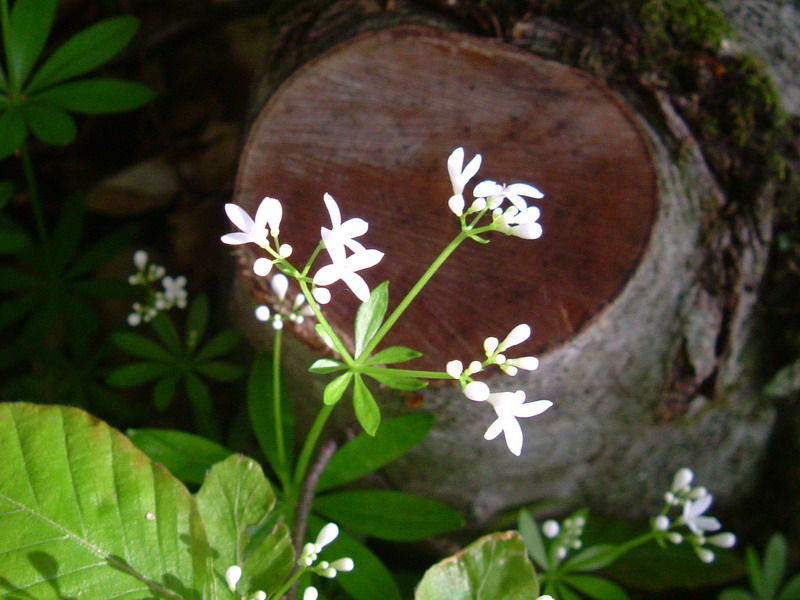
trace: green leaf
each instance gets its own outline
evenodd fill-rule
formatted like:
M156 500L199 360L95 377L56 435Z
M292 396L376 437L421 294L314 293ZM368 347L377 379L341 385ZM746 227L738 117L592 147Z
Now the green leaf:
M597 600L628 600L629 596L620 586L606 579L590 575L570 575L563 578L562 581L588 596Z
M128 331L117 331L112 333L112 340L119 348L132 355L153 361L164 361L169 362L173 359L172 355L156 342L145 336Z
M354 378L354 387L353 398L355 413L360 424L367 434L374 436L380 424L380 410L372 394L359 374L356 374Z
M327 358L323 358L315 361L309 368L310 372L318 374L327 374L344 369L346 367L345 363L337 360Z
M107 382L111 385L117 387L132 387L144 384L152 381L172 371L173 367L169 364L157 362L141 362L122 366L112 371L107 378Z
M800 573L791 578L782 590L777 600L800 600Z
M393 346L380 351L368 359L367 364L390 364L404 362L420 357L422 353L407 347L401 346Z
M180 375L174 374L160 379L153 388L153 404L156 409L161 412L165 411L172 403L176 393L177 385L180 379Z
M6 78L4 68L0 64L0 92L7 93L8 91L8 82Z
M163 467L151 461L124 436L81 410L63 407L20 404L0 404L0 518L5 526L19 535L0 536L0 569L5 593L14 598L138 598L156 596L163 598L215 598L217 593L211 578L211 556L203 524L192 495Z
M523 540L530 555L538 566L545 570L549 569L549 563L546 548L538 525L529 512L524 509L520 511L518 518L518 528Z
M348 371L339 376L327 384L323 393L323 404L330 405L337 403L341 398L349 385L354 373Z
M282 482L290 478L294 437L294 422L290 403L283 395L280 399L281 405L281 424L284 443L285 460L281 460L275 426L276 419L274 406L272 353L263 352L256 357L251 367L248 381L247 398L250 420L260 446L270 465Z
M384 422L375 436L361 433L337 450L328 463L316 487L318 493L355 480L382 467L401 456L423 439L433 426L436 417L430 413L411 413Z
M800 390L800 359L778 371L764 388L764 393L771 396L780 397L787 397Z
M324 548L320 558L326 560L331 561L345 556L351 558L356 566L354 570L337 574L336 581L356 600L401 600L402 596L391 573L377 555L344 531L340 530L339 535L330 545ZM309 518L309 537L312 541L327 522L312 514Z
M464 523L461 515L441 502L431 499L391 490L355 490L326 494L316 497L313 505L315 510L341 525L374 537L396 541L412 541L422 539L461 527Z
M556 597L560 600L582 600L582 598L566 585L562 584L560 581L556 581L555 584L556 593Z
M719 596L718 600L756 600L755 596L748 591L742 588L729 588L722 591Z
M194 410L194 417L195 425L200 433L207 436L215 439L219 438L219 425L213 411L213 403L210 390L204 381L191 372L185 376L185 380L188 398L192 405Z
M196 366L196 370L212 380L223 382L230 382L238 379L244 374L244 369L239 365L222 361L210 361L201 363Z
M65 145L73 141L77 134L77 126L73 118L65 111L58 107L32 102L23 105L23 114L28 125L35 136L43 142L52 145Z
M65 271L67 265L73 258L78 251L85 224L85 208L82 198L76 194L69 197L60 214L53 234L52 249L49 255L43 254L43 257L46 261L43 271L61 274Z
M24 249L32 245L33 241L30 235L23 229L14 223L7 220L2 221L4 222L0 222L0 254L12 254Z
M763 576L763 586L764 596L771 599L777 595L784 577L786 564L787 546L785 537L779 533L775 533L770 539L765 550L762 570Z
M12 154L23 144L27 132L25 121L20 110L16 108L11 108L0 113L0 159L4 158Z
M375 335L380 327L388 307L388 288L389 282L385 281L371 291L370 296L367 302L362 303L357 312L354 329L355 335L355 356L360 358L362 351L369 343Z
M54 52L51 56L35 74L25 90L29 94L54 84L86 73L106 62L126 46L138 28L138 20L130 16L120 16L101 21L76 34Z
M44 283L38 276L12 268L4 267L0 266L0 291L21 291L43 286Z
M105 114L123 112L136 109L154 99L156 95L152 89L139 83L129 81L108 79L84 79L78 81L63 83L37 93L30 98L35 101L55 105L70 111L85 114Z
M74 278L86 275L111 261L120 255L132 241L137 230L135 226L128 224L119 227L93 244L86 250L81 253L69 267L68 276Z
M756 550L748 546L745 553L747 569L747 574L751 587L759 599L770 598L766 594L766 586Z
M438 563L427 571L416 590L415 600L530 600L535 599L539 594L539 588L532 565L528 559L525 547L518 533L511 531L484 536L457 554Z
M612 544L597 544L584 549L564 562L564 568L571 571L594 571L608 566L616 561L619 557L616 546Z
M224 582L225 572L231 565L240 565L246 578L258 577L262 581L268 577L267 587L258 588L271 595L292 571L294 561L288 530L280 528L276 537L263 540L261 546L267 545L268 552L259 555L258 570L251 568L250 560L245 560L245 552L251 540L250 532L267 518L275 504L275 496L258 463L249 458L236 454L229 457L212 468L196 496L198 507L207 531L214 560L214 567L220 583ZM245 590L250 589L249 581L245 581L243 576L240 589ZM276 543L281 551L274 552Z
M150 322L153 328L168 350L177 355L182 355L183 351L179 334L173 322L167 313L163 312L159 312L155 318Z
M229 329L221 332L210 339L195 355L196 360L203 361L221 356L228 353L239 343L241 336L235 329Z
M46 44L56 13L57 0L16 0L12 8L9 21L8 43L6 47L9 53L8 60L11 68L8 78L16 80L21 90L31 70Z
M411 377L406 375L398 375L387 369L375 369L364 373L366 375L376 380L389 388L406 391L415 391L427 387L427 383L415 377Z
M139 429L137 430L128 430L127 434L134 444L144 452L153 460L162 464L179 479L190 483L199 484L203 482L206 472L215 464L228 458L232 453L221 445L200 436L181 431L161 429Z
M190 305L187 317L187 347L191 348L196 346L198 341L203 337L208 323L209 309L208 300L206 294L200 294Z

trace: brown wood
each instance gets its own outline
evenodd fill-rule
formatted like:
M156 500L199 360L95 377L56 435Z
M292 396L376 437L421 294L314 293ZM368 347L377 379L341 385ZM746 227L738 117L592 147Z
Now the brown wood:
M253 212L264 195L280 198L286 210L280 238L294 246L293 263L302 265L318 241L320 227L330 225L321 197L329 191L340 204L344 219L359 215L371 224L363 244L387 253L382 263L364 274L371 288L388 278L393 306L457 231L458 223L446 205L451 192L445 161L454 147L465 146L468 159L481 152L484 164L472 185L483 179L534 184L546 194L539 202L545 235L535 242L494 234L490 245L469 244L461 247L416 301L387 343L408 345L424 352L418 367L441 369L448 359L475 357L486 335L502 336L521 321L532 324L535 333L526 350L541 353L574 336L615 297L634 271L648 243L657 206L655 176L647 143L632 115L611 91L585 73L490 40L416 27L404 27L365 34L341 44L300 69L273 94L251 130L241 161L235 202ZM341 282L332 288L334 299L325 312L335 327L349 332L358 301ZM324 253L317 266L328 263Z

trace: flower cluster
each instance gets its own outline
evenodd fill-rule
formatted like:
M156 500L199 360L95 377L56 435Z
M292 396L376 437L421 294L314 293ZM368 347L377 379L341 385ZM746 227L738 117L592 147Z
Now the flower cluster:
M526 324L520 324L512 329L502 342L492 336L483 341L486 358L483 362L474 360L465 368L460 360L453 360L447 363L446 372L453 378L458 380L465 395L471 400L478 402L489 402L494 408L497 418L488 428L484 436L486 440L493 440L502 432L509 450L515 455L520 456L523 440L522 430L516 419L537 416L551 407L553 403L548 400L541 400L525 403L526 396L524 391L492 393L488 385L482 381L474 380L472 376L489 366L496 365L507 374L513 376L521 369L531 371L538 369L538 359L532 356L508 359L504 353L508 348L521 344L531 336L531 328Z
M557 540L556 541L553 551L556 557L563 560L567 555L570 550L576 550L582 548L582 542L581 538L586 522L586 518L579 514L565 519L561 525L554 520L545 521L542 525L542 532L546 538Z
M490 180L482 181L475 186L473 192L475 199L467 209L463 193L465 186L477 172L481 164L481 154L476 155L464 168L464 149L459 147L450 155L447 164L453 192L448 202L451 211L462 220L462 228L471 229L485 213L490 212L492 223L489 229L524 239L538 239L544 231L538 221L540 210L534 206L528 206L523 197L538 199L545 197L538 189L528 184L518 183L506 185ZM474 214L478 216L468 225L466 217ZM504 209L502 205L505 199L511 204Z
M335 540L339 533L338 526L333 523L329 523L321 529L314 543L307 543L303 548L298 559L298 565L302 568L306 568L325 578L335 578L338 572L347 572L352 571L354 567L354 563L352 559L347 557L338 559L332 562L324 561L320 561L317 565L313 566L323 548Z
M172 277L166 275L165 267L150 262L147 252L143 250L137 250L132 257L137 272L129 276L128 283L133 286L142 286L146 292L146 298L144 302L136 302L132 305L133 310L128 316L127 321L130 326L137 326L143 322L150 322L159 312L169 310L174 307L182 309L186 308L188 292L185 288L187 281L184 276ZM156 285L160 282L163 287L163 291L157 290Z
M277 330L282 328L286 320L299 324L303 323L306 317L310 317L314 315L313 309L307 304L304 294L298 293L294 300L288 308L283 304L288 292L289 282L285 275L278 273L271 278L270 285L275 295L274 313L265 305L260 305L255 310L255 315L258 320L264 322L270 321L273 328Z
M689 469L684 467L676 472L670 490L665 493L665 505L660 514L651 520L651 526L658 539L664 539L674 544L679 544L685 541L693 547L701 561L708 563L713 562L715 555L713 551L705 546L709 544L721 548L729 548L736 544L736 536L728 532L721 532L707 537L706 533L719 531L722 527L716 518L705 515L713 501L713 497L704 486L691 486L695 474ZM674 509L680 509L681 514L673 521L668 515ZM683 526L687 527L690 532L682 534L673 529Z

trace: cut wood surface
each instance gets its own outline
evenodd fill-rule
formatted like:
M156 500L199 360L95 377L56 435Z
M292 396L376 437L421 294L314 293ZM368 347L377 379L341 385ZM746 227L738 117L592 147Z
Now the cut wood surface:
M396 304L458 230L458 221L446 205L451 192L445 159L455 147L464 146L468 157L481 152L485 161L477 179L534 183L546 196L539 204L545 233L541 240L527 241L495 234L489 246L469 242L454 255L408 312L397 332L386 341L415 347L426 355L416 363L422 368L441 369L453 357L473 355L488 335L502 336L519 323L531 323L535 332L528 349L540 353L570 338L610 302L632 274L649 240L657 203L655 177L645 138L626 107L606 88L582 72L490 40L418 28L400 28L360 36L328 52L301 69L273 95L252 128L240 168L236 202L253 212L263 196L278 197L286 206L280 239L295 246L295 262L302 265L318 242L320 225L330 225L321 197L328 191L338 201L345 219L356 215L370 222L364 245L386 252L382 263L365 274L371 287L389 278L391 301ZM326 313L332 324L346 334L352 323L358 300L340 284Z

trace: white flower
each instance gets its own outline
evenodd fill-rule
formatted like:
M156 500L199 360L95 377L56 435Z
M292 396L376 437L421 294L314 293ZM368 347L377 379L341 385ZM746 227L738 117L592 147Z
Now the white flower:
M148 261L148 255L146 251L142 250L137 250L133 256L133 261L135 266L140 270L144 269Z
M539 209L535 206L527 207L522 210L511 208L495 218L494 223L496 229L504 234L518 237L524 239L538 239L543 233L543 229L537 221L541 214Z
M262 247L268 246L269 242L267 237L271 231L276 237L279 233L279 228L282 217L282 207L278 199L265 197L261 202L257 210L255 221L239 206L231 203L225 204L225 211L232 223L239 228L240 232L226 234L221 237L222 242L231 245L238 245L252 242Z
M693 472L687 468L681 468L675 473L670 490L674 493L676 493L688 488L692 481L694 476Z
M363 252L365 247L353 239L364 235L368 230L368 223L360 218L352 218L342 223L340 211L336 202L330 194L324 193L324 199L332 224L332 229L321 227L321 236L326 248L334 263L344 261L346 255L345 246L355 253Z
M502 392L489 394L486 400L493 405L498 418L488 428L483 437L487 440L493 440L503 431L506 443L510 451L518 457L521 453L523 438L522 431L517 419L537 416L550 408L553 403L547 400L541 400L525 403L526 396L524 391L519 390L515 392Z
M546 521L542 524L542 531L545 536L550 539L555 539L559 535L560 531L560 526L556 521L551 519Z
M319 594L316 588L312 586L306 588L303 594L303 600L317 600Z
M475 197L483 197L490 200L489 206L498 206L503 199L508 199L520 212L528 208L526 203L522 196L526 197L538 199L545 197L539 190L530 185L522 183L517 183L509 185L502 185L490 180L486 180L476 185L474 191Z
M477 172L480 167L482 157L478 154L463 168L464 154L464 150L461 146L452 152L448 159L447 164L449 175L453 190L453 196L449 199L448 204L452 212L458 216L463 214L465 203L463 196L463 192L464 188L468 182Z
M708 494L696 500L687 500L683 507L683 512L679 522L686 525L695 535L701 536L706 531L715 531L721 528L721 525L716 518L702 515L710 506L713 499L712 495Z
M165 276L162 280L162 284L164 288L164 296L167 302L170 306L174 305L182 309L186 307L187 303L188 292L185 288L187 281L186 276L178 276L174 278L170 276Z
M330 291L323 287L317 287L312 290L312 295L316 302L320 304L326 304L330 302L331 296ZM332 346L329 344L330 348Z
M242 569L238 565L234 565L229 567L226 571L225 575L225 579L229 588L231 592L235 591L236 586L241 578L242 574Z
M369 288L364 279L355 272L375 266L382 258L385 253L372 249L357 252L339 262L335 261L330 265L322 267L314 276L313 283L318 286L328 286L339 280L343 281L359 299L363 303L369 299L370 293Z

